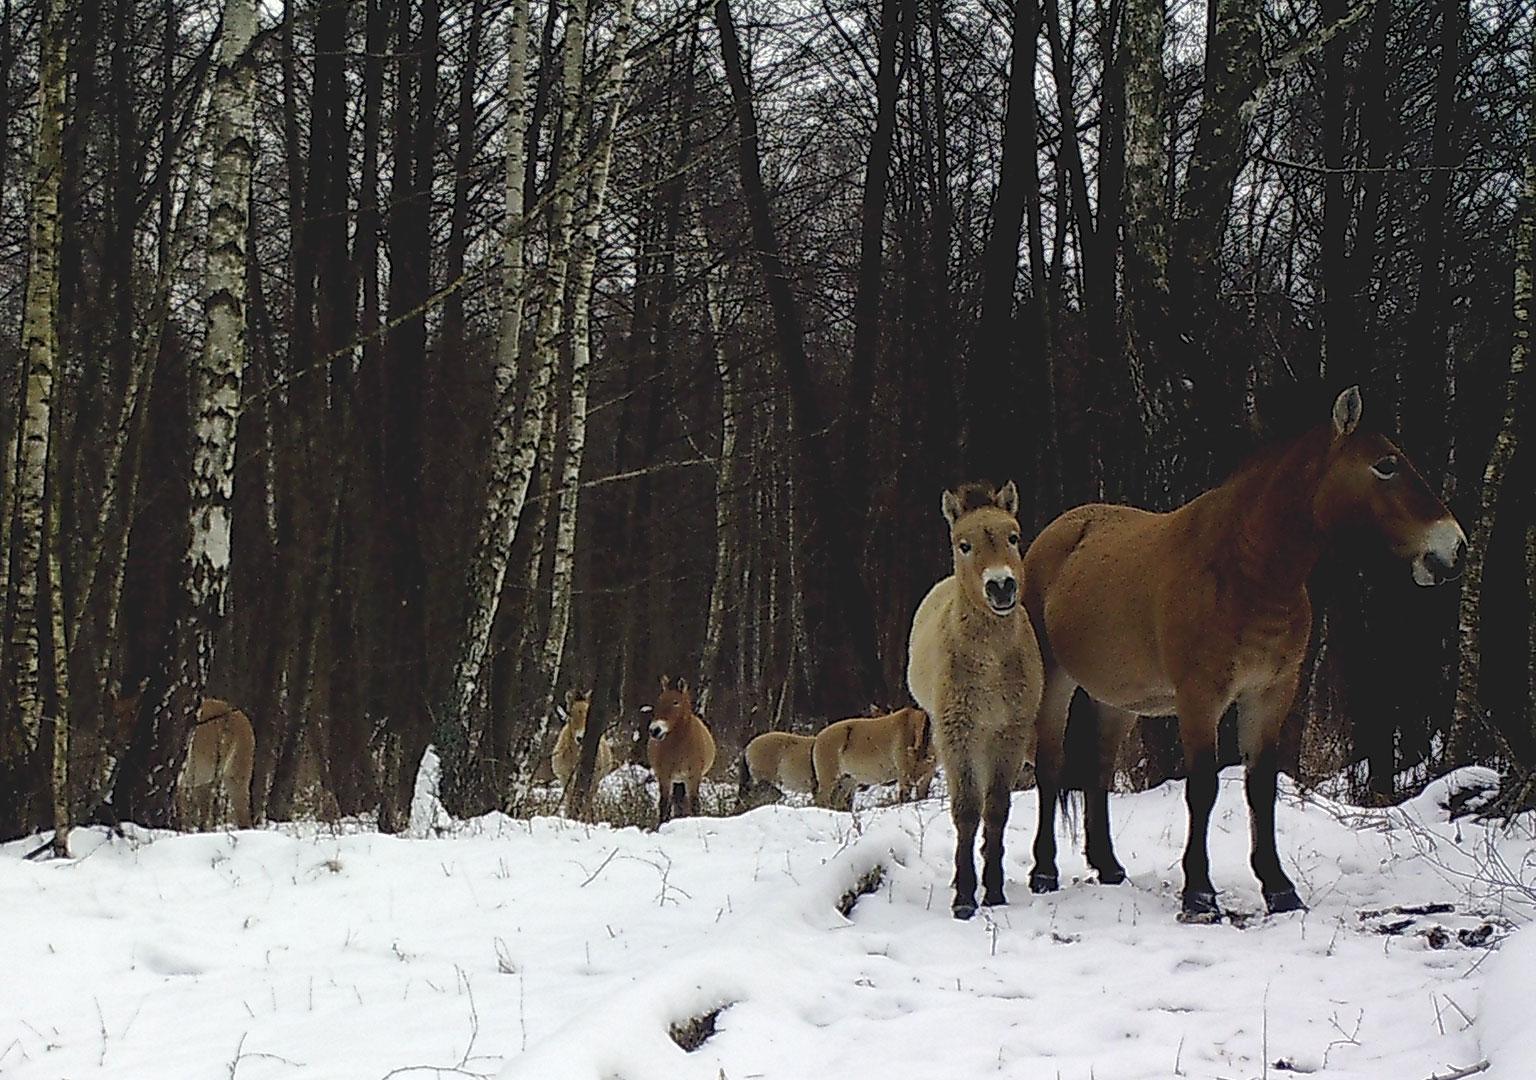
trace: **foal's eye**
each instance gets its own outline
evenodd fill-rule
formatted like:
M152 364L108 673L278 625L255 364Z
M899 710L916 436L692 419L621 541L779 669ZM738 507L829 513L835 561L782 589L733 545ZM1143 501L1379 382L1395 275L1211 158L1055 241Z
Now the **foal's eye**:
M966 555L970 554L972 550L972 546L970 542L966 540L960 540L958 543L958 547L961 553Z
M1370 467L1376 477L1382 480L1388 480L1395 476L1399 467L1398 459L1394 456L1390 455L1378 461Z
M1020 544L1020 537L1017 533L1009 534L1008 543L1015 548L1018 548Z

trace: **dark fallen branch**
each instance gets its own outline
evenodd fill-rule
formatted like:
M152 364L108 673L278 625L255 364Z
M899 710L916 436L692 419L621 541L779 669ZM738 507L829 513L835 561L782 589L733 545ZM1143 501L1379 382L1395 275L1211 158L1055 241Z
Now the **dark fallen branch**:
M857 880L853 886L840 897L837 903L837 910L845 917L850 917L852 911L860 898L876 891L884 880L884 867L877 864Z
M1454 1069L1450 1072L1433 1074L1428 1080L1465 1080L1465 1078L1473 1076L1488 1070L1491 1066L1489 1061L1486 1059L1464 1068Z
M1362 921L1390 915L1401 915L1412 916L1446 914L1454 911L1454 905L1447 903L1431 903L1419 905L1399 905L1378 909L1368 909L1357 912L1358 918Z

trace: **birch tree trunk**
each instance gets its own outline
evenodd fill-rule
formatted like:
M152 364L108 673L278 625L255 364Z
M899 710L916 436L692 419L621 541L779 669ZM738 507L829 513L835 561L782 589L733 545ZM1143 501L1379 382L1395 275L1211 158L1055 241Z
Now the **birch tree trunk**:
M241 378L246 356L247 257L254 101L255 61L252 47L257 21L255 0L227 0L209 120L215 133L207 242L206 333L202 352L193 374L194 421L191 487L191 540L183 562L183 611L176 630L176 667L154 700L157 714L130 749L114 800L119 809L151 826L173 825L175 788L205 691L216 629L225 612L231 537L231 502Z
M49 463L58 450L53 446L55 378L59 349L56 305L58 289L59 198L62 155L62 119L66 78L63 0L46 0L42 9L37 128L34 135L30 221L31 238L22 330L25 371L25 393L11 505L5 506L4 528L14 529L6 565L14 565L15 583L6 582L4 595L15 592L10 648L15 708L0 730L0 763L15 775L10 784L21 794L33 779L24 774L47 718L42 678L44 615L42 590L47 582L57 589L57 555L50 530L57 518L47 507ZM55 788L60 787L59 739L67 750L66 686L54 689ZM63 832L55 836L55 848L66 854L67 821L55 820ZM31 822L7 822L6 831L16 825L31 827ZM56 805L63 792L55 790Z
M741 402L736 372L726 353L723 338L723 306L718 273L713 264L702 225L695 222L695 241L705 264L702 272L709 341L720 383L722 413L719 457L715 489L716 548L703 648L698 677L698 711L706 716L717 669L727 601L731 595L732 566L738 541L732 509L739 504L737 488L739 468L737 446Z
M591 302L601 221L618 118L622 108L621 94L628 63L628 45L635 0L621 0L611 44L612 57L592 111L601 118L581 226L574 242L574 272L570 289L572 366L553 565L549 631L545 638L542 662L543 699L538 716L551 714L570 623L580 480L586 440L588 393L591 357ZM573 123L567 142L574 144L580 134ZM584 741L590 743L595 757L597 739L591 736Z
M1459 595L1457 669L1454 721L1448 748L1448 763L1455 766L1472 762L1488 744L1481 706L1481 614L1485 561L1496 524L1504 478L1516 453L1522 418L1522 401L1532 349L1533 270L1536 266L1536 78L1533 82L1526 135L1523 189L1516 230L1514 259L1512 347L1504 394L1504 408L1490 455L1483 473L1479 512L1468 541L1466 564ZM1536 61L1536 36L1533 36L1532 57Z
M1169 315L1169 238L1166 175L1166 97L1163 52L1166 18L1163 0L1128 0L1124 27L1126 125L1124 183L1125 227L1125 342L1131 385L1142 423L1148 491L1158 509L1171 504L1181 458L1172 383L1167 368L1166 334Z
M522 450L529 433L522 428L515 398L521 348L524 293L525 203L525 135L528 107L526 86L529 8L527 0L513 0L509 47L507 142L502 251L502 294L493 380L492 445L490 451L490 482L480 514L479 530L468 577L470 606L460 644L451 705L465 735L467 753L475 748L468 716L478 689L505 575L518 512L511 507L516 462L526 456ZM534 382L547 381L547 373L537 373ZM535 398L538 385L530 387L529 398ZM535 452L539 432L532 433Z

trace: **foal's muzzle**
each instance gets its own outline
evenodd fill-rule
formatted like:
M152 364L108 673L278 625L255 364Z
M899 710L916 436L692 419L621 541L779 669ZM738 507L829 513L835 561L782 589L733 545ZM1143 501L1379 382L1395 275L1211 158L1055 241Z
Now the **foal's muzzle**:
M1017 604L1018 596L1017 580L1011 573L995 575L989 573L984 580L984 591L988 605L994 613L1001 615L1011 612Z

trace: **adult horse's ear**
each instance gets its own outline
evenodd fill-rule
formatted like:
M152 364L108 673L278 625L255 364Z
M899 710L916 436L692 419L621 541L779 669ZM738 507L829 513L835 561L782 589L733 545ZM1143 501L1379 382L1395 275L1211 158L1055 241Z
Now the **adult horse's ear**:
M945 519L950 526L954 525L961 515L962 507L958 495L950 490L945 490L942 499L942 508Z
M577 692L573 689L568 689L565 694L564 699L566 709L570 709L577 697Z
M671 688L671 683L670 676L664 674L660 676L660 690L665 691Z
M994 499L995 504L1009 514L1015 516L1017 515L1019 502L1018 490L1014 481L1009 480L997 494Z
M1333 406L1332 418L1336 437L1348 436L1358 427L1363 409L1362 397L1358 386L1353 386L1340 393Z
M684 678L679 678L676 683L675 688L678 692L686 694L689 689L687 680Z

